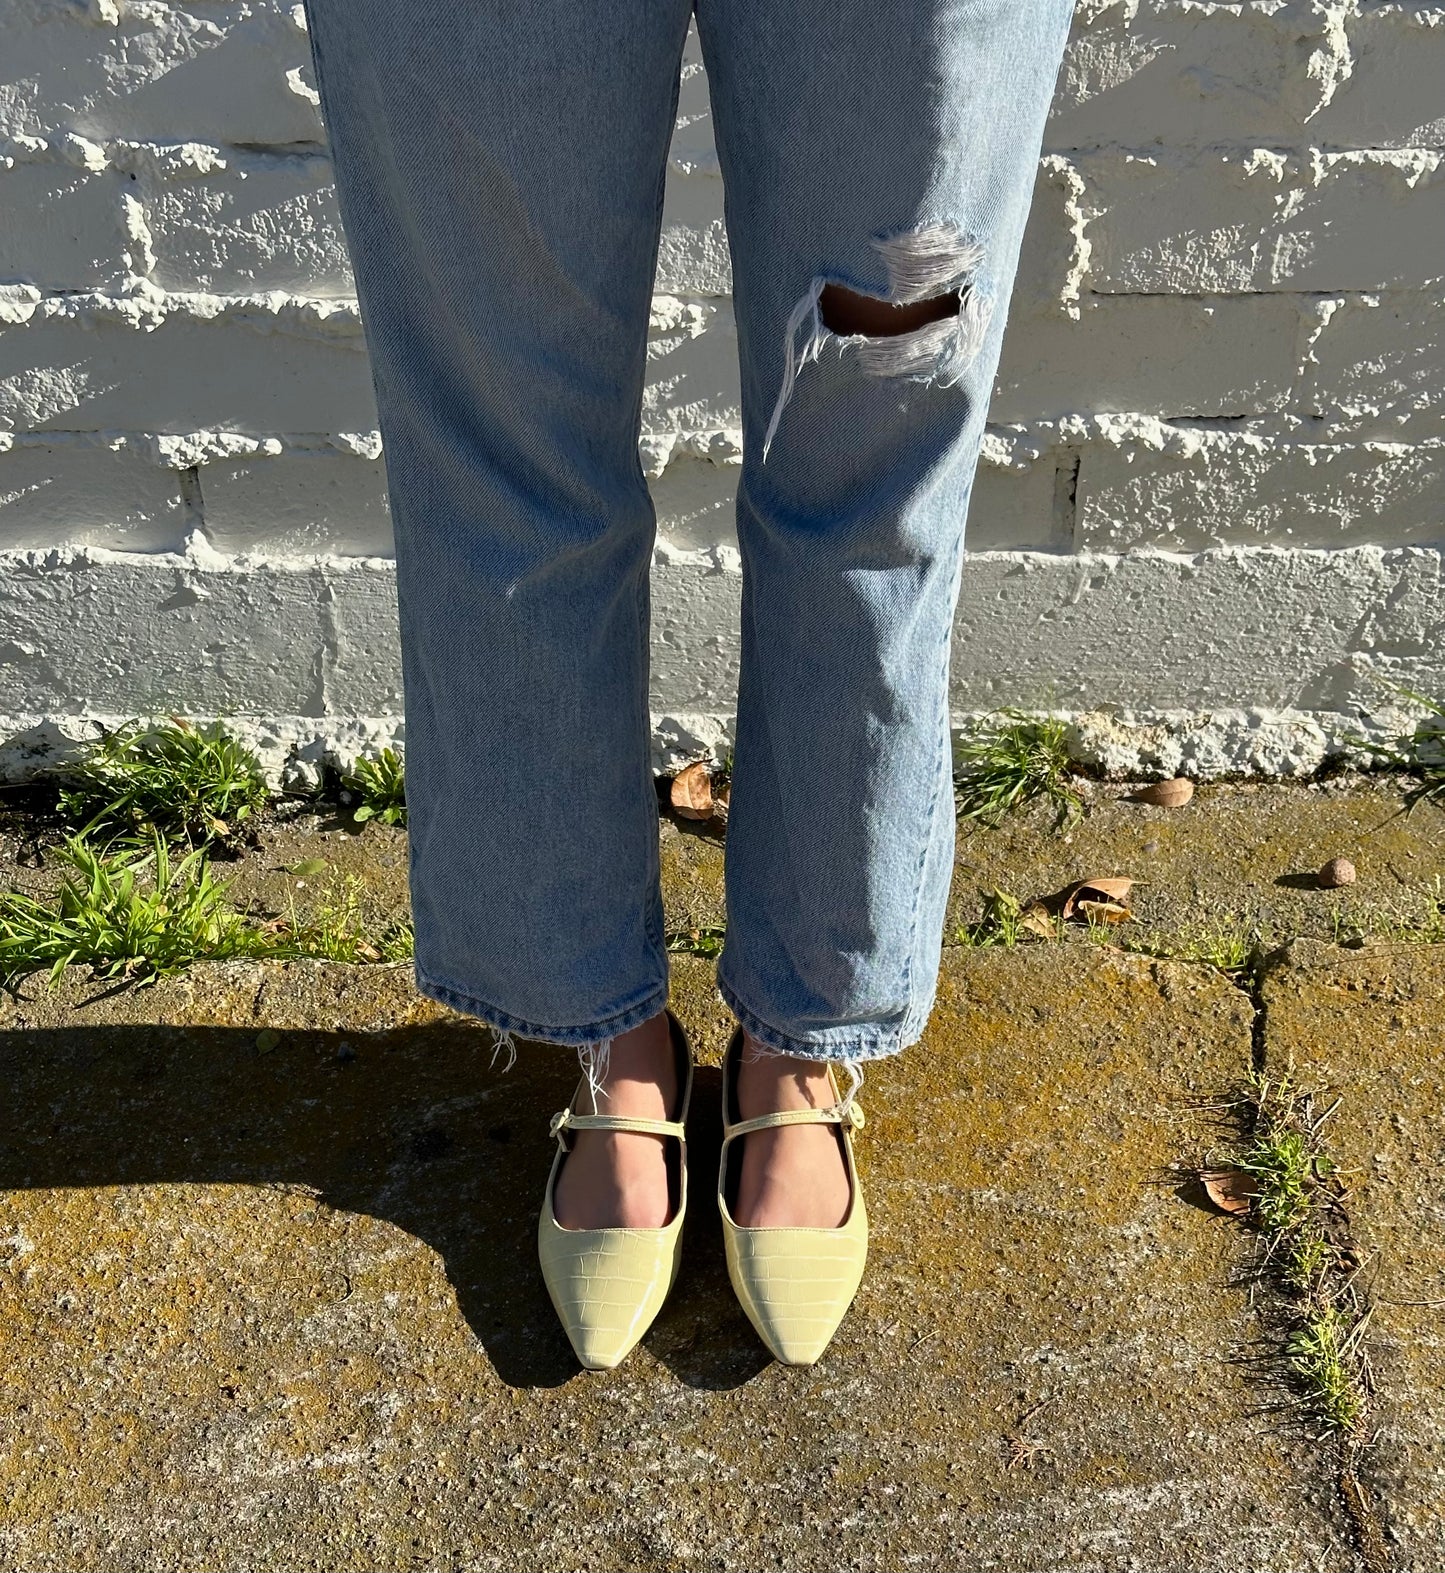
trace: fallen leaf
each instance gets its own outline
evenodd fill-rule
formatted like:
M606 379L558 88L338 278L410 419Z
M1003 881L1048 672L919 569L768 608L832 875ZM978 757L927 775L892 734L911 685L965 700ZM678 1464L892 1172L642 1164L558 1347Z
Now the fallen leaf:
M1079 881L1068 891L1059 914L1066 920L1072 916L1081 900L1098 901L1101 897L1105 903L1121 905L1134 882L1132 877L1094 877Z
M1126 906L1115 902L1081 899L1076 903L1075 912L1089 922L1116 925L1132 920L1132 911Z
M1255 1178L1244 1169L1230 1168L1200 1171L1198 1177L1210 1201L1223 1212L1233 1215L1243 1215L1250 1211L1257 1192Z
M1132 794L1135 801L1171 808L1181 806L1189 802L1194 794L1194 783L1187 778L1180 777L1147 785Z
M310 877L324 872L328 865L325 859L317 858L312 858L301 861L285 870L294 877Z
M280 1034L273 1029L267 1028L258 1033L255 1040L255 1045L259 1053L265 1054L274 1050L280 1042Z
M1020 918L1018 926L1022 931L1034 934L1045 939L1053 939L1057 937L1057 926L1055 920L1043 904L1036 902L1024 911Z
M708 762L703 760L687 766L672 779L670 795L672 807L684 819L705 820L711 818L714 810L714 802L711 786L711 774Z

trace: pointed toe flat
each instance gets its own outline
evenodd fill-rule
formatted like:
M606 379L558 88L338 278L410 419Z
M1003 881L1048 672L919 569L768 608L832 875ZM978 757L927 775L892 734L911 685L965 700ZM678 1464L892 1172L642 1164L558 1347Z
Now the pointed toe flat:
M863 1127L863 1111L851 1098L843 1100L829 1071L835 1102L827 1108L782 1111L747 1120L738 1120L734 1089L736 1058L743 1042L740 1028L730 1043L723 1070L723 1150L719 1169L718 1196L729 1276L738 1299L759 1337L781 1363L809 1366L822 1356L854 1299L866 1266L869 1222L853 1153L853 1133ZM794 1227L741 1227L733 1220L730 1208L730 1150L734 1142L754 1131L801 1123L832 1124L838 1128L850 1185L850 1204L842 1224L834 1228Z
M538 1251L542 1273L553 1305L580 1364L591 1371L615 1368L644 1336L660 1310L678 1273L687 1196L685 1121L692 1091L693 1061L686 1034L675 1016L667 1011L671 1038L678 1059L680 1094L676 1118L666 1121L576 1112L587 1084L582 1082L570 1105L552 1118L551 1133L558 1143L538 1223ZM605 1130L655 1135L666 1139L673 1203L670 1220L660 1228L565 1229L555 1218L555 1187L570 1149L567 1133L579 1130Z

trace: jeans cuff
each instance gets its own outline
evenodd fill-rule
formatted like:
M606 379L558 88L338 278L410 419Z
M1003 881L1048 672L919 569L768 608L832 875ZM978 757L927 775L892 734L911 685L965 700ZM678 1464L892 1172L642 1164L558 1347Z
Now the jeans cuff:
M910 1037L907 1023L897 1026L849 1025L822 1029L808 1037L795 1036L766 1022L741 999L719 969L716 981L718 991L750 1037L762 1046L793 1057L823 1061L868 1061L894 1056L919 1039L927 1013Z
M669 991L666 979L640 1002L602 1020L581 1026L545 1025L518 1017L476 997L430 977L418 966L415 970L415 982L418 993L463 1013L477 1018L500 1034L572 1048L583 1048L620 1035L638 1026L663 1010L668 1003Z

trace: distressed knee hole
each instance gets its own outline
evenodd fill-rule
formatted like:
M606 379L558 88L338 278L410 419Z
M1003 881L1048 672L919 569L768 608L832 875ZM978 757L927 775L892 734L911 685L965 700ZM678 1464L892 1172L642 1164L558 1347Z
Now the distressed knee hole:
M819 308L823 325L836 334L875 337L896 337L960 315L963 290L956 289L936 297L908 303L895 302L864 295L836 284L827 284L820 293Z
M818 275L792 311L785 332L785 363L782 384L763 443L764 462L799 372L810 360L817 361L826 346L851 355L864 375L949 384L957 381L983 344L992 315L992 292L979 286L985 247L950 224L932 223L899 233L875 235L871 244L881 256L887 276L887 290L875 295ZM797 348L797 333L807 324L810 329L800 353Z

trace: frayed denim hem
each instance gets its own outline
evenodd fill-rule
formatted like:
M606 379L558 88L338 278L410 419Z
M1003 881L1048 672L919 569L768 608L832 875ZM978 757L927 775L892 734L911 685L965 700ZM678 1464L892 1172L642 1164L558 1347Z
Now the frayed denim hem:
M669 994L667 981L651 992L643 1001L599 1022L581 1027L559 1027L532 1022L519 1018L473 996L429 977L420 967L415 967L415 985L420 994L480 1020L498 1035L497 1051L507 1053L504 1069L510 1067L515 1058L514 1037L580 1050L604 1050L611 1040L649 1020L667 1006Z
M768 1024L740 999L720 971L715 982L719 992L749 1036L764 1048L799 1058L846 1063L859 1063L893 1057L919 1040L930 1013L925 1009L911 1035L906 1024L890 1032L872 1028L844 1028L824 1029L833 1035L822 1041L797 1038Z

